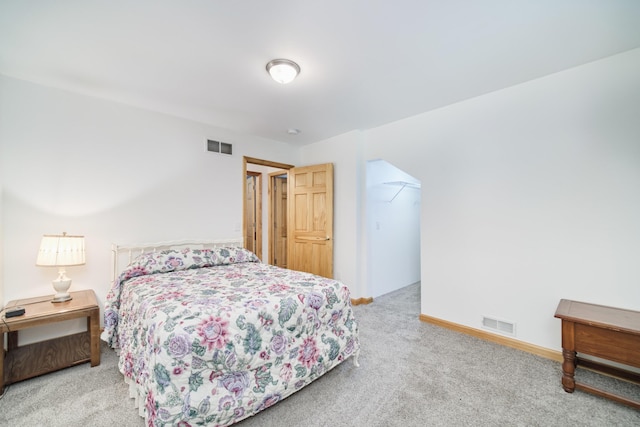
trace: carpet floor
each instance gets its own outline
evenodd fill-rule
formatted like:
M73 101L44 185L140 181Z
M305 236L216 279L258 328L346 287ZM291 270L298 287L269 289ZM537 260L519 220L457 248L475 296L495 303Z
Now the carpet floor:
M349 359L300 391L259 414L239 423L238 427L291 426L561 426L640 426L640 411L618 403L582 392L565 393L560 385L561 365L556 362L419 321L420 303L420 286L415 284L376 299L373 304L353 307L360 326L361 352L359 369ZM102 426L144 426L117 368L117 357L113 350L103 347L101 365L91 368L85 364L11 385L0 400L0 426L63 426L67 427ZM640 386L578 370L577 378L640 400Z

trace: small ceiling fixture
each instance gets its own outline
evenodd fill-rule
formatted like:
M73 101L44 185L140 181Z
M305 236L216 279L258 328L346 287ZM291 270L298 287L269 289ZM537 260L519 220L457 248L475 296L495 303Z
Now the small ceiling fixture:
M274 80L282 84L287 84L294 80L299 73L300 73L300 69L299 65L292 61L287 59L274 59L267 63L266 68L268 72Z

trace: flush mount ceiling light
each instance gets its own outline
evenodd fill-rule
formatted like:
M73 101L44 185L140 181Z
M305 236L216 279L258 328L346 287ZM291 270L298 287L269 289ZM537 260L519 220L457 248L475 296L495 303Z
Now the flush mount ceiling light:
M292 61L287 59L275 59L267 63L266 69L273 79L277 82L284 84L291 83L289 82L293 81L300 72L300 68L299 65Z

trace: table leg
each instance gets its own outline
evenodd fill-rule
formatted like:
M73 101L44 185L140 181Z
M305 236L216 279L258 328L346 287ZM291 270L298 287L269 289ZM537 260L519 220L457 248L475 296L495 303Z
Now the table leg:
M87 326L90 333L90 341L91 363L92 367L100 365L100 348L99 309L95 309L87 319Z
M9 331L7 335L7 351L8 353L18 348L18 331Z
M576 365L576 352L574 351L563 349L563 358L562 369L563 373L562 382L563 387L566 392L571 393L575 390L575 382L574 377Z
M5 334L1 332L0 337L0 396L4 394L4 354L5 356L4 340Z

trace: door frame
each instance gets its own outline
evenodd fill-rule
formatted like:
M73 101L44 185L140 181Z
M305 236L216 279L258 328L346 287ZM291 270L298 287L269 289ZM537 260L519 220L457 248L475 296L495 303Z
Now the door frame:
M277 168L284 170L288 170L294 167L293 165L245 156L243 156L242 173L242 193L243 213L242 230L243 242L246 236L247 226L246 220L247 200L246 186L247 164L252 164ZM269 233L268 238L268 244L271 248L273 238L272 233ZM271 209L269 197L267 197L267 202L269 205L268 209ZM261 260L262 258L262 254L257 254ZM244 242L244 246L246 249L246 242Z

